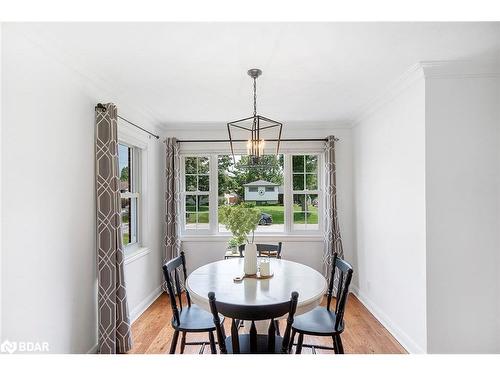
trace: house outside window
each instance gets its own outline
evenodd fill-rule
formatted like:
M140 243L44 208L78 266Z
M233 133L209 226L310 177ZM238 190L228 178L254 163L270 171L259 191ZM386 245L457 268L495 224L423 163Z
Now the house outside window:
M263 202L269 204L278 203L278 192L276 188L279 184L263 180L257 180L243 185L245 189L244 200L247 202L253 202L257 204Z

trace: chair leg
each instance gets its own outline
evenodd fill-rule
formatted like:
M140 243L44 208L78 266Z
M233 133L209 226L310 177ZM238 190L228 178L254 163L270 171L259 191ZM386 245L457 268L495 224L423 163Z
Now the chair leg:
M181 337L180 354L183 354L184 352L185 347L186 343L186 333L187 332L183 331Z
M211 353L213 354L217 354L216 346L213 332L211 331L209 331L209 337Z
M339 349L337 344L336 335L333 335L332 338L333 343L333 347L335 354L339 354Z
M275 329L277 336L281 336L280 331L279 324L279 320L275 320L274 323L275 321Z
M175 352L177 344L179 333L179 331L175 330L172 339L169 354L175 354Z
M344 351L342 341L340 335L336 335L336 342L338 350L338 354L344 354Z
M296 349L295 354L301 354L303 342L303 333L299 333L297 345Z
M293 348L294 341L296 333L296 332L293 328L291 334L291 335L288 348L288 351L290 354Z

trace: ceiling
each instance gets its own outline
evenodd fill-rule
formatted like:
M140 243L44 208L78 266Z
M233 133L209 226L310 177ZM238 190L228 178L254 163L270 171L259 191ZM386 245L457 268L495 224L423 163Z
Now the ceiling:
M420 61L467 59L500 59L500 23L409 23L52 23L23 25L36 34L37 38L66 56L88 74L102 77L117 99L122 99L148 112L155 121L167 127L173 124L201 122L224 122L248 116L252 110L252 83L245 71L256 66L264 71L258 82L258 113L285 122L311 121L349 124L366 104L411 66Z

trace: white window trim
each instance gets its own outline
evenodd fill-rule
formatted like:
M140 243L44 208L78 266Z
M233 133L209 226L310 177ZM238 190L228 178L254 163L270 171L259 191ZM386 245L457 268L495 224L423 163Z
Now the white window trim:
M218 180L216 170L214 171L214 165L213 159L214 155L208 155L205 153L188 153L190 154L181 155L180 188L181 192L180 196L181 222L181 235L192 234L200 234L209 235L213 234L216 229L214 223L214 218L217 214L217 209L214 210L214 204L217 205ZM186 177L185 168L185 159L189 157L209 157L209 192L187 192L185 184ZM208 195L209 197L209 225L207 229L186 229L186 195ZM215 185L213 185L213 175L215 175ZM217 159L214 164L217 166ZM218 158L216 154L214 158ZM215 196L215 204L214 201L214 194Z
M301 234L323 234L323 221L324 213L323 209L324 205L324 197L323 193L324 189L323 183L324 179L324 166L323 153L302 151L288 154L287 155L289 159L289 177L291 180L289 186L290 201L291 205L290 219L289 223L291 224L290 233ZM303 230L293 229L293 194L314 194L318 195L318 230ZM305 155L314 155L318 157L317 176L318 190L293 190L293 179L292 156Z
M308 241L320 242L324 240L324 236L319 234L287 234L278 232L274 233L270 232L271 233L259 233L255 235L255 241L257 242L261 241L280 242L310 242ZM181 240L187 242L226 242L232 237L231 233L223 233L212 235L203 235L189 234L181 236Z
M136 174L134 184L138 193L123 193L122 197L132 197L137 198L137 242L124 246L125 260L129 263L149 253L149 248L147 247L146 240L148 238L147 207L147 198L148 200L147 189L148 143L134 136L125 127L119 126L118 143L126 145L134 149L133 168L140 173Z
M316 148L299 147L292 148L281 148L279 153L284 155L284 210L285 220L283 232L268 232L264 233L256 232L255 237L277 238L285 236L295 236L303 238L322 238L324 231L323 219L324 215L323 209L324 207L324 161L322 149ZM207 152L203 145L197 144L198 149L192 148L180 151L181 159L181 169L180 173L181 183L181 228L180 233L181 239L205 238L208 236L216 238L221 238L230 237L230 233L224 232L219 232L218 211L218 155L231 153L226 149L215 149ZM293 229L293 216L292 155L314 155L318 156L318 190L309 194L318 194L318 230L303 230ZM209 176L210 174L209 182L210 186L209 195L209 229L186 229L185 224L185 157L199 157L201 156L210 157ZM244 154L243 150L235 150L235 153ZM304 194L308 194L307 190Z
M151 252L150 248L143 247L139 247L134 251L126 255L124 260L124 264L126 265L131 263L147 255Z

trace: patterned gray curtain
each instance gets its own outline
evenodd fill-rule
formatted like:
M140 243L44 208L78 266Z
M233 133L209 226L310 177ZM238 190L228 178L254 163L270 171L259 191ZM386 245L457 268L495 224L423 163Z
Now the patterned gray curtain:
M165 236L163 262L164 263L180 254L181 243L179 237L179 231L180 179L180 166L179 145L176 138L167 138L165 142L166 146L166 168L165 172L166 180L165 205ZM166 285L164 281L163 290L166 291Z
M117 109L113 103L105 104L105 109L95 108L95 177L96 199L96 227L98 282L98 335L99 353L104 354L126 353L132 346L132 341L124 275L124 255L122 245L118 164Z
M336 173L335 150L335 142L338 140L333 136L328 136L327 138L324 157L325 157L325 167L326 171L325 178L325 211L324 215L325 219L325 242L323 258L324 267L324 273L325 277L329 277L331 273L332 260L335 252L343 259L344 255L337 210L336 193Z

